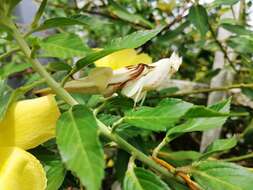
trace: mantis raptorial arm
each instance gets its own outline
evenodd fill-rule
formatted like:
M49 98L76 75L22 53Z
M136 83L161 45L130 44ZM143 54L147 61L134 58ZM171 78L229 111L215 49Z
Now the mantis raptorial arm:
M93 69L87 77L82 78L75 80L69 81L64 85L64 89L65 89L69 92L76 92L88 94L93 94L100 93L105 94L107 90L109 83L113 75L112 69L103 67L99 67L101 68L97 68ZM45 88L43 89L42 89L35 91L35 94L44 95L51 93L53 93L52 92L51 88Z

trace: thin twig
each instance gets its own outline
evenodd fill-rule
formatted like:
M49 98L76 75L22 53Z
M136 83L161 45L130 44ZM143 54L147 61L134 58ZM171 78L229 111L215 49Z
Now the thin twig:
M246 9L245 2L246 4L245 0L240 0L240 8L239 19L239 23L242 25L246 25Z
M113 133L119 125L123 122L124 118L120 118L120 119L113 123L111 129Z
M236 19L236 15L234 9L233 10L233 5L230 6L230 7L233 17L233 19Z
M194 90L188 91L183 91L174 93L161 96L153 96L148 98L164 98L168 97L181 96L190 95L194 94L207 93L215 91L227 91L231 89L240 88L253 88L253 83L247 83L249 84L241 83L242 84L237 84L226 86L220 87L206 88Z
M171 21L160 33L163 31L170 29L175 23L179 22L184 18L186 17L183 16L186 11L186 9L187 11L189 7L185 7L187 8L184 8L181 14L180 14Z
M163 147L167 145L169 141L168 136L168 132L165 137L163 139L158 145L158 146L154 148L152 155L152 157L157 157L158 154Z
M12 55L12 54L21 50L20 48L16 48L12 49L9 51L0 55L0 60L1 60Z
M227 52L226 51L222 44L217 38L215 33L210 23L208 21L209 29L210 31L212 36L216 43L217 44L224 55L226 59L227 60L234 71L237 71L234 64L230 59Z
M77 0L74 0L75 6L78 10L79 8L78 9L78 4Z
M37 11L35 17L34 15L34 19L32 23L31 22L31 27L34 28L36 28L37 27L42 16L46 7L47 1L48 0L43 0L40 5L38 10Z
M33 82L33 83L25 85L26 86L22 86L17 89L16 90L20 92L25 93L31 90L35 87L40 85L46 82L47 81L43 78L41 79Z
M62 79L61 84L60 82L61 87L64 87L66 83L66 81L67 83L69 79L72 78L72 74L73 75L71 71L70 73L66 73L68 74Z

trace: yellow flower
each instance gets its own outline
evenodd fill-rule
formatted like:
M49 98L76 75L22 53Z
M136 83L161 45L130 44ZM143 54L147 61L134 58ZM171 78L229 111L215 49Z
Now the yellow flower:
M0 124L0 146L17 146L26 150L27 149L33 148L55 136L55 126L59 113L56 102L53 95L46 96L29 100L24 100L13 104L8 111L4 120Z
M148 64L152 62L152 58L147 54L144 53L138 54L137 53L134 49L125 49L113 53L100 59L95 62L95 65L98 67L110 67L115 70L120 68L132 65L136 65L141 63Z
M43 97L27 100L20 101L12 105L7 112L5 118L0 123L0 189L7 190L44 190L46 186L46 177L42 166L39 161L34 156L24 150L33 148L55 136L55 125L60 113L53 95L49 95Z
M44 190L46 187L46 182L47 182L45 173L43 168L39 161L32 155L24 150L20 148L16 147L0 147L0 189L3 190Z

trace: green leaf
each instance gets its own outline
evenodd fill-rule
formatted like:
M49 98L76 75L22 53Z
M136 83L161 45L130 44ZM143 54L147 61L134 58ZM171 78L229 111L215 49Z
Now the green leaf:
M162 41L166 41L166 42L175 38L178 36L179 36L179 34L183 32L185 29L186 28L190 25L190 22L187 20L184 22L176 28L174 30L170 30L168 31L164 34L163 35L158 37L159 40Z
M191 190L185 185L184 185L181 183L173 179L166 179L167 184L174 190Z
M13 10L17 5L17 4L21 2L21 0L3 0L4 2L8 2L9 6L9 12Z
M112 126L114 122L118 121L121 117L117 115L114 115L102 113L98 115L100 121L102 121L105 125L110 126Z
M136 110L131 111L127 113L126 114L124 118L125 122L137 127L151 130L156 131L161 131L165 130L170 127L171 127L190 109L193 105L193 104L177 99L167 99L162 101L161 101L157 107L141 107Z
M81 105L78 105L73 107L68 111L62 114L57 124L57 133L56 137L57 143L61 157L67 168L68 169L75 173L80 180L83 185L89 190L97 190L100 188L101 184L104 174L104 157L102 147L99 141L97 128L97 124L92 112L85 106Z
M144 138L149 136L150 134L151 136L152 131L150 130L139 128L129 125L131 124L125 123L120 124L118 127L117 127L115 131L122 137L126 139L132 139L136 137L137 138L142 137Z
M46 162L45 167L45 169L47 177L47 186L46 190L55 190L59 189L64 180L66 172L64 166L60 160L52 160L54 161L50 161Z
M154 26L153 24L144 18L140 15L135 14L128 12L125 8L121 6L117 3L111 0L109 2L109 8L110 12L114 14L123 20L133 23L143 25L150 28L153 28Z
M130 155L130 154L125 151L121 149L120 148L117 152L117 155L114 168L115 170L115 176L117 180L117 181L122 182L123 182L124 177L126 172L128 168L128 163Z
M33 31L39 31L47 29L61 27L75 25L86 25L85 21L82 21L74 18L68 17L58 17L50 19L49 19L45 21L40 26Z
M47 69L48 69L52 71L65 71L63 70L67 71L70 71L72 67L66 63L62 62L51 62L47 65Z
M144 44L151 39L157 35L163 28L164 27L158 27L158 28L151 30L141 30L130 34L126 36L121 38L117 38L111 41L103 50L94 52L87 54L87 56L83 58L78 60L74 69L74 71L78 71L79 70L85 66L90 64L103 57L117 51L130 48L136 48Z
M158 153L158 156L166 161L171 164L177 167L188 165L194 162L195 161L199 160L199 159L202 155L202 153L195 151L184 151L166 152L166 151L162 149L163 150Z
M190 8L190 9L188 17L189 21L198 29L201 34L202 37L206 37L205 36L209 29L208 18L208 16L206 10L203 6L199 5L195 5Z
M12 34L13 31L12 31L11 27L8 26L8 23L5 22L4 19L1 19L1 14L0 16L0 32L4 31L10 34ZM1 13L1 9L0 11Z
M100 19L102 18L98 16L97 17L94 15L91 16L86 14L85 15L83 14L79 14L77 15L71 16L71 18L73 18L84 24L84 26L91 30L95 32L98 32L98 30L104 30L104 27L110 27L113 23L108 20L104 19Z
M183 116L187 118L206 117L221 117L233 115L228 112L220 112L209 108L204 106L194 106L189 110L188 110L186 114Z
M106 44L105 49L119 49L117 50L131 48L136 48L144 44L148 41L153 38L159 33L160 33L164 26L160 26L156 28L151 30L140 30L132 33L123 37L114 39L107 45Z
M253 35L253 32L252 31L245 28L244 26L240 25L226 23L222 23L224 24L221 24L221 28L222 27L227 30L233 33L240 35Z
M13 32L11 24L10 25L10 20L11 14L13 10L21 0L0 0L0 29L9 33L10 35Z
M220 152L231 149L232 148L237 145L237 139L234 137L227 139L218 139L213 142L213 143L208 146L203 155L200 159L204 159L215 153Z
M205 131L214 128L221 127L225 122L227 118L227 116L223 116L225 117L215 117L209 118L203 117L190 119L188 120L184 123L180 125L176 126L168 131L169 134L182 133L197 131ZM215 111L224 112L228 112L230 107L230 99L229 99L227 100L226 100L211 106L209 108Z
M252 54L253 52L253 35L249 36L250 35L243 35L239 36L234 36L229 38L227 42L230 47L232 48L236 51L240 53L247 53Z
M55 57L64 59L68 58L72 58L78 56L84 56L89 52L91 51L82 41L77 35L69 33L60 33L62 34L57 34L50 36L39 43L41 47L43 50L42 56L45 57Z
M134 168L130 167L126 173L124 180L123 187L124 190L170 190L170 188L157 176L151 172L147 170L140 168Z
M12 11L17 5L20 1L21 3L21 0L0 0L0 19L3 16L10 16L10 15Z
M226 5L230 6L238 2L240 0L215 0L211 5L211 7L217 7L222 5Z
M0 68L0 78L4 79L5 78L12 74L23 71L31 67L31 64L29 63L25 63L17 64L13 62L11 63L9 63L5 65Z
M78 14L80 15L74 15L70 17L58 17L46 20L37 28L33 30L35 31L39 31L48 29L52 28L69 26L76 25L82 25L90 29L96 30L95 29L98 27L103 25L108 24L108 23L100 19L100 20L93 16L86 15L82 15Z
M243 94L244 94L251 100L253 100L253 89L251 88L242 88L242 90Z
M220 161L203 161L192 167L191 172L190 172L196 181L203 189L207 190L252 190L253 180L253 173L251 172L247 169L238 165L232 163L228 163Z
M202 155L201 153L194 151L177 151L175 152L161 152L161 155L158 155L164 158L166 158L174 160L193 160L191 161L199 159Z

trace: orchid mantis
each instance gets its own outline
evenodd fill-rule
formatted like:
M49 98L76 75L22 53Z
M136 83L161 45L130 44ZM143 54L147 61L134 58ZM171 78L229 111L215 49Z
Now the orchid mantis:
M80 79L74 80L67 82L64 88L69 91L72 92L87 93L92 94L99 93L104 95L109 96L115 92L120 90L123 95L130 98L134 100L135 103L143 99L148 91L153 90L160 90L162 86L175 72L177 72L182 62L182 58L175 53L173 53L170 58L165 58L153 63L149 64L144 64L132 65L124 67L114 70L108 67L98 67L92 70L88 76ZM49 89L43 89L35 92L38 94L47 94L52 91Z

